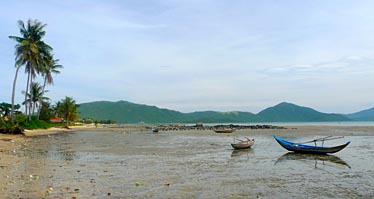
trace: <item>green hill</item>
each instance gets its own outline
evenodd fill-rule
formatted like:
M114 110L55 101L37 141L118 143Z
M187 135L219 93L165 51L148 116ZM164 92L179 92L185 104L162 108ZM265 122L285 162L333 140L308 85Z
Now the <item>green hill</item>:
M328 114L319 112L310 108L298 106L293 104L284 102L272 107L266 109L257 114L255 114L248 112L225 112L207 111L187 113L182 113L177 111L166 109L157 108L159 107L132 103L125 101L112 102L104 101L97 101L99 102L81 103L78 109L79 113L82 118L91 118L99 120L112 120L118 123L137 123L141 122L148 123L195 123L199 122L206 123L238 123L261 122L310 122L333 121L349 121L350 119L342 115L336 114Z
M237 112L239 111L231 112L224 112L206 111L202 111L204 112L199 112L187 113L187 115L193 119L190 123L200 122L207 123L224 123L235 122L239 123L252 122L260 121L259 117L252 113L248 112Z
M80 104L78 109L79 113L82 118L91 118L99 120L112 120L118 123L137 123L141 122L150 123L177 123L183 121L189 120L188 116L180 112L175 111L166 109L161 109L157 107L153 106L144 105L131 103L126 101L111 102L105 101L99 101L95 102L85 103Z
M351 119L353 120L360 121L374 121L374 108L370 108L370 109L365 110L350 114L344 115Z
M268 108L262 111L257 114L261 119L262 121L267 122L312 122L335 121L349 121L350 119L342 115L338 114L330 114L322 113L310 108L306 107L298 106L291 103L284 102L272 107Z

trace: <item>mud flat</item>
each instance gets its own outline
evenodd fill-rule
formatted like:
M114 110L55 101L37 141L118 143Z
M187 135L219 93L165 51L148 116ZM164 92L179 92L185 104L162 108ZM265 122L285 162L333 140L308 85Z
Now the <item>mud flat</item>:
M0 135L0 198L161 198L306 198L365 198L374 198L374 171L372 165L374 158L374 126L287 126L283 129L240 129L228 134L215 133L211 130L171 130L155 133L141 125L119 127L77 127L69 130L53 129L27 132L27 136L13 135ZM319 136L330 135L344 135L343 139L333 141L332 144L349 140L351 143L347 148L332 156L322 157L290 155L271 138L275 134L293 140L309 140ZM234 151L230 145L234 137L249 137L257 139L251 150Z

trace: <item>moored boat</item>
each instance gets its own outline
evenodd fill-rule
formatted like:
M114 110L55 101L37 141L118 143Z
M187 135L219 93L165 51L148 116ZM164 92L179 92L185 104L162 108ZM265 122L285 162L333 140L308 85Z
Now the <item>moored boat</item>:
M333 136L329 136L325 138L316 139L308 142L314 142L316 146L308 145L307 145L303 143L296 143L282 139L274 135L274 139L284 148L290 151L293 151L299 153L311 153L320 154L335 153L343 149L350 144L350 140L344 144L336 146L331 147L321 146L317 146L316 143L318 141L322 142L333 139L337 139L335 138L330 138Z
M235 129L228 128L226 129L214 129L213 131L217 133L231 133L235 131Z
M231 146L235 149L245 149L249 148L254 144L255 140L253 139L246 138L248 139L246 140L240 140L240 142L236 143L231 143Z

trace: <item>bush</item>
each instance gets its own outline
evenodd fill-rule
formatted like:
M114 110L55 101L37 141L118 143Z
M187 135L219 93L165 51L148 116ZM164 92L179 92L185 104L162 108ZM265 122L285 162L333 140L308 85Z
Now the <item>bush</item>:
M25 121L22 120L20 124L20 126L22 126L26 129L46 129L52 127L53 125L47 122L42 120L38 120L37 117L33 116L32 116L30 121L27 120L27 117Z

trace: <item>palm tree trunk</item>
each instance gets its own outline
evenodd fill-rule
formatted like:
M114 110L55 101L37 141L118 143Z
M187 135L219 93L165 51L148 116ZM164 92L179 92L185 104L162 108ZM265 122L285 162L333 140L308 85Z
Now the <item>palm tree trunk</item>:
M31 115L32 117L34 105L32 100L33 98L33 93L31 89L33 88L31 88L33 81L31 78L30 85L30 89L29 87L30 91L30 100L29 104L30 102L29 107L29 122L31 119Z
M25 99L25 113L27 117L28 115L28 110L29 112L28 105L27 96L29 88L30 82L29 84L30 80L31 73L29 71L28 75L26 88Z
M47 79L45 76L44 81L42 92L41 99L40 97L39 103L40 103L38 108L37 119L39 120L41 108L42 108L42 100L44 96L44 93Z
M66 119L65 117L66 121L66 126L68 129L69 125L69 114L66 114Z
M11 117L12 122L14 122L15 117L14 114L14 105L15 91L16 83L18 75L19 69L22 67L18 66L16 70L15 76L13 84L12 97L11 102L12 100L12 104Z
M38 102L33 102L32 108L32 112L30 113L34 114L35 110L36 105L37 107L36 103Z

